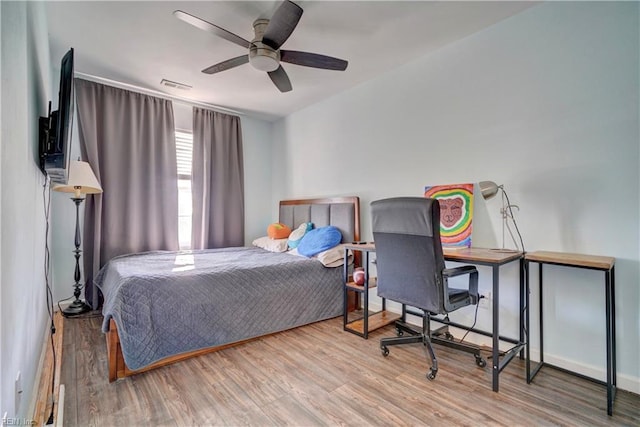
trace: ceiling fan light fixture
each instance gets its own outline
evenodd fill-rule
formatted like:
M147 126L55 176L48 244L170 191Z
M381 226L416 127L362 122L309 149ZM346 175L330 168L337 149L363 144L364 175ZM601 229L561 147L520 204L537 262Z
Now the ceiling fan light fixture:
M265 56L256 56L250 59L250 64L258 70L268 72L275 71L279 66L279 62L271 57Z
M278 51L276 51L260 42L254 42L250 48L249 59L250 64L257 70L268 72L274 71L280 67L280 56Z

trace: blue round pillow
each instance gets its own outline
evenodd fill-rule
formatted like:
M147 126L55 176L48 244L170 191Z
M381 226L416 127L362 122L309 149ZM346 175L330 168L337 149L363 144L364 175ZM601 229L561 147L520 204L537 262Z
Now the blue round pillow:
M342 240L342 235L338 228L334 226L326 226L311 230L305 234L299 243L297 249L299 254L309 257L313 256L319 253L337 246Z

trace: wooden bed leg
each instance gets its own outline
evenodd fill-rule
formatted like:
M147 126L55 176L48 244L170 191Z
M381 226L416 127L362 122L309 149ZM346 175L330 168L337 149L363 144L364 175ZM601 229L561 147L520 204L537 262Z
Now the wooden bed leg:
M115 322L112 318L110 321L109 330L106 334L108 361L109 372L108 376L109 378L109 382L113 382L117 380L117 370L118 372L117 359L118 359L117 355L119 348L119 339Z

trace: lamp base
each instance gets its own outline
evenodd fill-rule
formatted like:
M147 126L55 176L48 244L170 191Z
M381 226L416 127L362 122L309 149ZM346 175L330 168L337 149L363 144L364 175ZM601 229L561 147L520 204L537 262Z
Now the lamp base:
M82 314L91 311L91 307L87 305L84 301L77 299L66 308L61 311L64 316L74 316Z

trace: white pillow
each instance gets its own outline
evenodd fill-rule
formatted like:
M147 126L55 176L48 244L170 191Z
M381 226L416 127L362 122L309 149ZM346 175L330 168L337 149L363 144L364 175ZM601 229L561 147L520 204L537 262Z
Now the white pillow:
M303 255L299 254L297 248L295 248L290 250L286 253L293 255L306 258L308 258Z
M339 245L319 253L313 257L316 258L326 267L338 267L344 265L344 244L339 244ZM354 253L350 252L348 261L349 265L353 259L353 254Z
M287 251L288 247L288 238L280 239L272 239L268 236L264 236L256 239L252 243L253 245L261 248L271 252L283 252Z
M317 259L326 267L338 267L344 265L344 244L340 244L336 246L311 257ZM286 252L289 254L307 258L310 258L298 253L297 248L296 248ZM349 252L348 263L350 265L353 261L353 252Z

